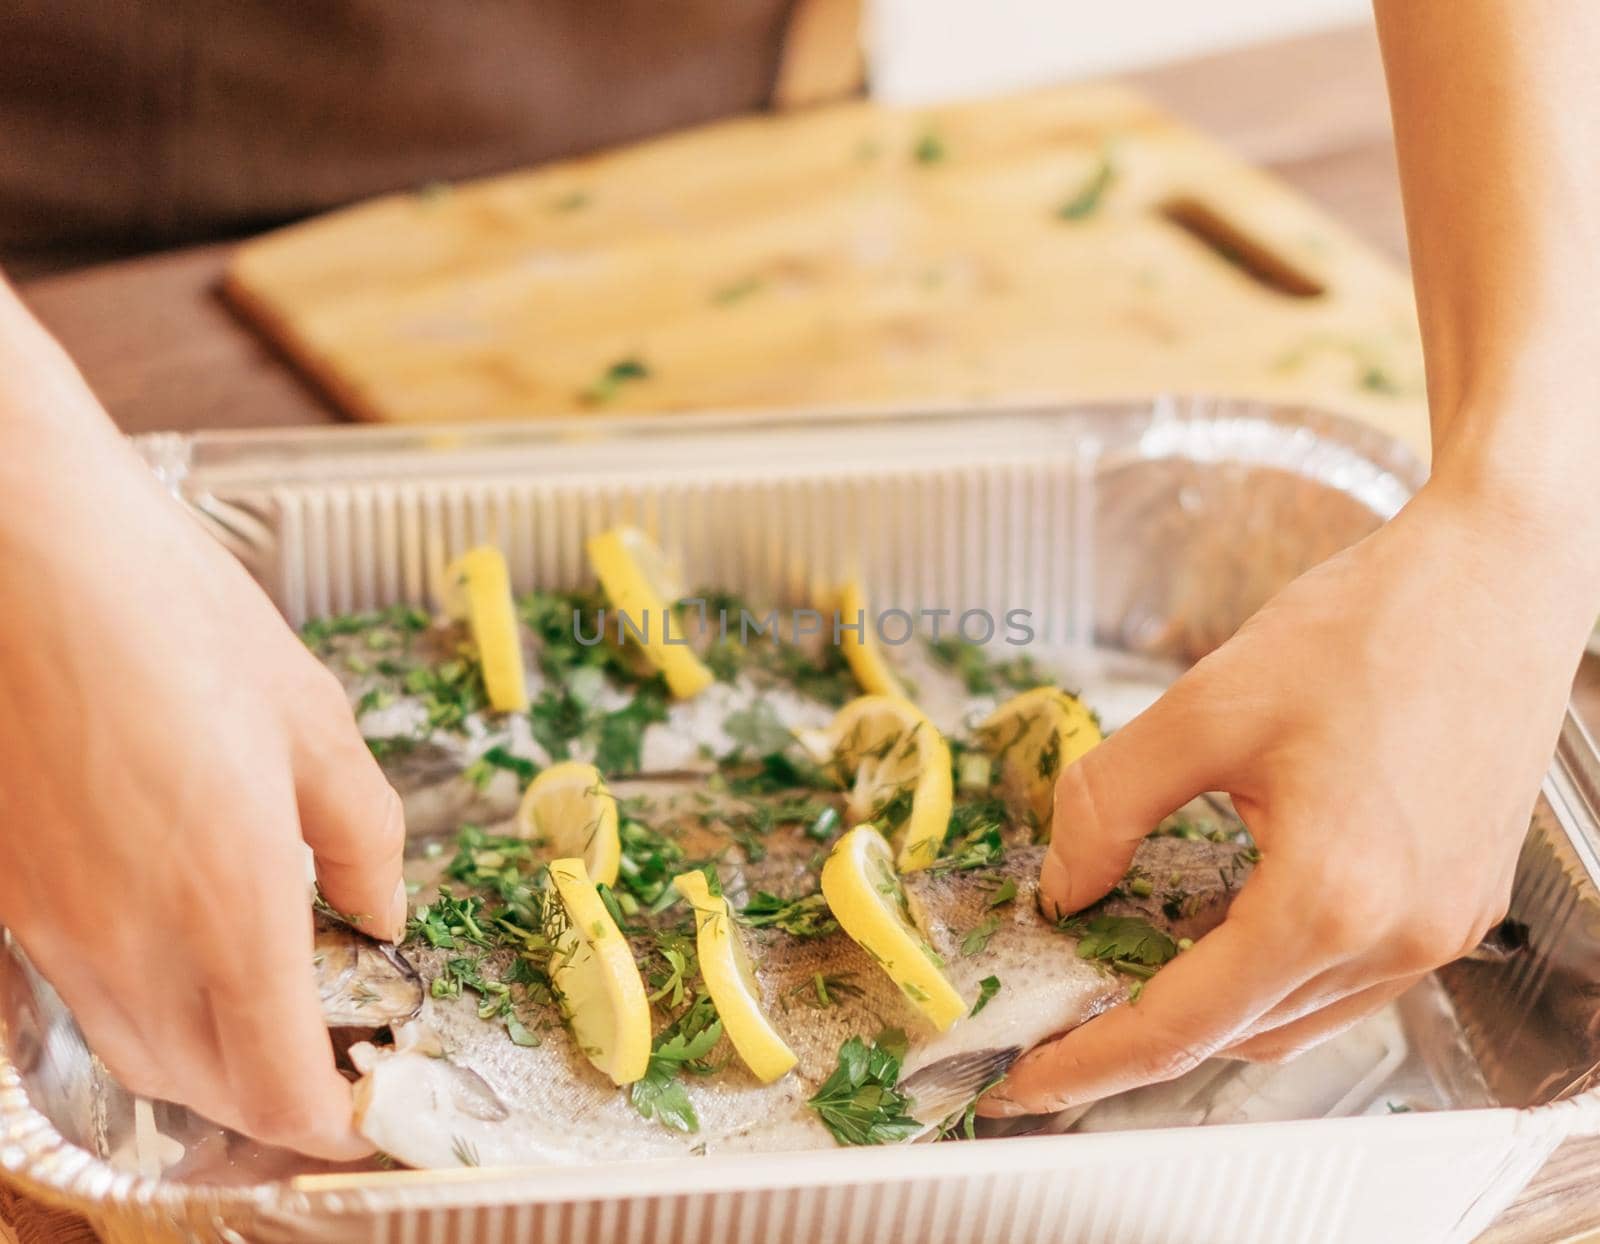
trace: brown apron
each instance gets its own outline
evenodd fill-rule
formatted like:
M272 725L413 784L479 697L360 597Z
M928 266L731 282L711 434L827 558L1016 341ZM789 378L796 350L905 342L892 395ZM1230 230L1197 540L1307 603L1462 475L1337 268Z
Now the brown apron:
M773 94L780 51L795 0L3 0L0 4L0 263L25 261L34 269L70 251L123 251L240 234L371 194L475 175L586 151L765 105Z

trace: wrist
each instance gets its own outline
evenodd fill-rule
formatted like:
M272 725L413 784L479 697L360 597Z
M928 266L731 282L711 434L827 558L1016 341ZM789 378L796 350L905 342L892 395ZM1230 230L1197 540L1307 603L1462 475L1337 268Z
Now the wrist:
M1600 463L1600 421L1573 412L1578 403L1528 395L1509 413L1458 411L1449 421L1447 435L1437 435L1430 475L1424 491L1447 500L1453 507L1495 520L1508 538L1569 547L1582 553L1600 546L1600 491L1594 487L1595 464Z
M1516 612L1537 626L1543 637L1564 635L1579 641L1588 635L1600 610L1600 530L1588 499L1551 480L1550 475L1522 461L1493 462L1466 459L1436 465L1433 473L1400 519L1415 532L1423 529L1422 558L1462 568L1499 600L1516 605Z

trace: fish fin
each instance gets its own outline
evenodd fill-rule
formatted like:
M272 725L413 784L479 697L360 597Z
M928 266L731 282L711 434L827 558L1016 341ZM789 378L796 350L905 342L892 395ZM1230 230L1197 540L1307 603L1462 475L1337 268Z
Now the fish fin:
M924 1066L901 1082L899 1088L912 1098L911 1115L926 1127L935 1128L965 1108L975 1097L1001 1079L1023 1052L1019 1046L967 1051Z

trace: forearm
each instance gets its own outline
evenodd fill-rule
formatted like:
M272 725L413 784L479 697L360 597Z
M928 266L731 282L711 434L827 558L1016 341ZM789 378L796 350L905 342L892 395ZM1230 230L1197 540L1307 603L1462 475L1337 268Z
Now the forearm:
M28 312L0 273L0 581L19 564L18 542L70 521L70 515L91 513L107 500L108 480L134 478L136 461L63 349Z
M1587 0L1378 0L1375 4L1389 85L1427 369L1436 476L1544 514L1576 531L1600 531L1600 503L1589 479L1600 454L1600 421L1591 409L1600 393L1600 321L1592 306L1600 279L1600 84L1593 67L1600 44L1600 10Z

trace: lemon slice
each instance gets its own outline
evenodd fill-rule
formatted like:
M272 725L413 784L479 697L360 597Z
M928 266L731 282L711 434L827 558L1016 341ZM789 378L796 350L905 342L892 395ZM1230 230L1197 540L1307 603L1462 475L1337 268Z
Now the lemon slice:
M857 698L840 709L827 733L831 741L831 761L844 778L852 780L846 803L854 821L876 821L897 841L899 871L914 871L933 863L944 840L952 811L952 768L949 747L934 725L910 701L886 695L870 695ZM808 749L816 746L815 740L801 740Z
M679 698L691 698L710 686L715 677L688 646L682 620L670 606L683 595L662 551L640 529L622 525L592 537L586 544L587 555L612 606L626 619L626 633L637 641L650 665L663 674L672 693Z
M771 1083L784 1075L797 1063L797 1057L763 1012L751 961L723 897L712 894L705 874L697 870L674 876L673 887L694 907L697 929L696 949L701 976L726 1033L741 1058L762 1083Z
M966 1012L967 1005L942 971L942 962L911 921L904 890L895 871L889 844L873 825L860 825L843 836L830 853L821 871L821 889L831 912L848 936L867 951L920 1011L942 1032Z
M592 765L568 761L544 769L527 788L516 814L516 824L523 837L540 840L555 857L581 857L589 877L598 884L615 885L620 865L619 816L617 806L599 771Z
M551 961L551 980L578 1045L596 1067L619 1086L639 1080L647 1070L652 1038L650 1012L646 992L629 944L615 925L581 859L567 858L551 862L549 875L566 913L568 926L558 935Z
M466 621L479 654L484 684L491 707L500 712L524 712L528 706L521 645L508 568L503 552L491 546L479 546L457 557L444 571L441 584L442 603L448 617Z
M1103 739L1096 717L1079 699L1055 687L1040 687L1020 694L1005 702L977 729L980 742L994 762L997 779L1008 804L1032 824L1038 837L1047 837L1051 822L1055 781L1062 771Z
M904 686L889 666L878 642L871 612L867 608L860 584L852 580L839 589L837 604L840 624L839 641L842 653L857 682L864 692L906 698ZM861 624L860 634L846 626L854 628L858 620Z

